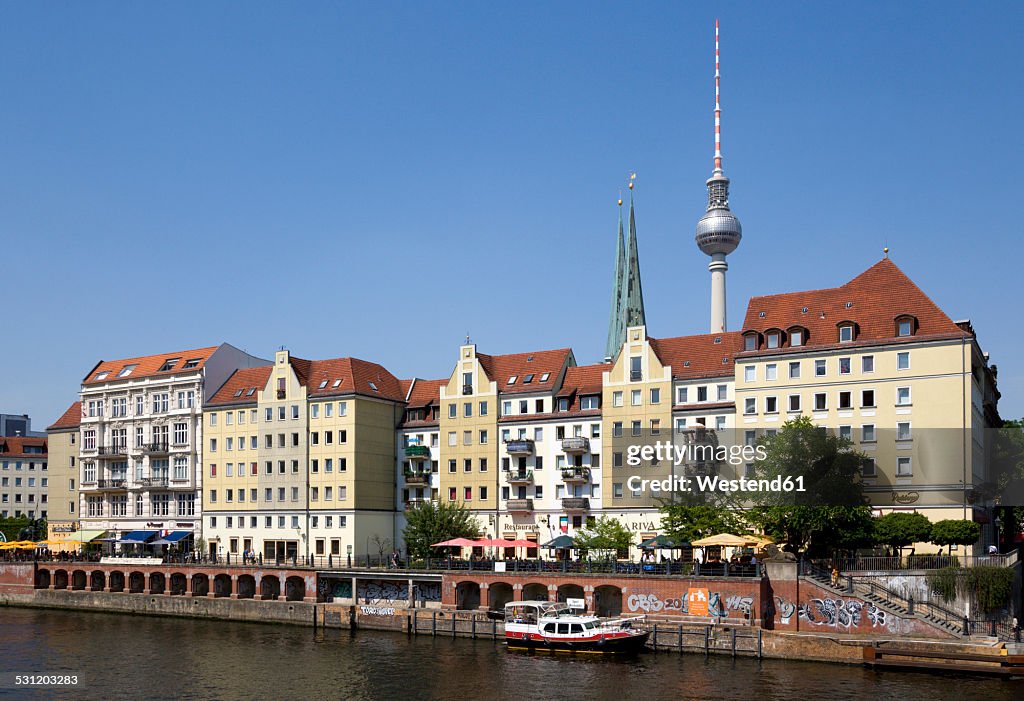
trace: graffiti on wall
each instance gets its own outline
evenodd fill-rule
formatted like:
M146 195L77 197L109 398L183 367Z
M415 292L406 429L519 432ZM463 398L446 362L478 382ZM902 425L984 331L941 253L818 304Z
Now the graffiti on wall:
M862 613L866 618L872 630L900 634L910 632L912 625L911 621L892 614L881 609L872 604L856 599L811 598L807 602L797 605L782 597L776 597L777 607L781 624L789 624L794 615L813 626L843 629L858 628L862 623Z
M399 582L376 580L358 582L358 597L360 602L368 604L386 604L394 602L405 603L408 599L408 582ZM322 578L318 584L318 592L325 601L352 598L352 579L338 579ZM441 601L441 584L437 581L414 584L414 596L417 601L436 602Z
M661 598L654 594L630 594L626 600L626 607L630 612L639 613L650 613L677 612L683 614L688 613L689 588L679 597ZM708 601L708 615L713 618L723 619L732 617L742 618L751 614L753 603L753 597L749 596L730 595L723 599L720 592L709 592Z

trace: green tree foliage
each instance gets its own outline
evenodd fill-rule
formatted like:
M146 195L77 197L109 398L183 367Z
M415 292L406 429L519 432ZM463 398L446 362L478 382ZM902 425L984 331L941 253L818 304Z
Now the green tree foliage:
M1000 507L998 511L1003 533L1012 536L1024 530L1024 452L1024 419L1017 420L1005 420L1002 427L994 432L995 437L992 458L992 467L991 472L996 488L1001 494L1001 503L1010 505Z
M807 416L785 422L775 436L762 438L760 445L765 449L765 458L755 463L754 478L772 481L777 478L796 480L802 476L805 492L768 491L755 493L749 519L778 541L786 543L790 551L807 551L811 556L829 554L838 549L853 549L871 543L871 512L863 492L859 471L865 456L853 450L851 442L816 426Z
M662 530L675 541L691 542L698 539L721 533L734 533L746 530L746 521L743 514L720 506L680 504L663 504L660 508L662 515Z
M969 520L943 520L931 524L931 542L940 546L969 545L976 543L981 536L981 527L976 523Z
M916 513L900 512L893 512L875 519L874 527L876 543L889 546L895 549L900 549L914 543L930 541L932 532L932 524L924 515Z
M0 519L0 531L2 531L8 542L20 540L39 540L45 538L47 533L47 528L45 520L39 519L34 521L25 516ZM37 537L32 536L29 531L34 525Z
M1011 604L1014 574L1013 568L985 566L977 566L969 568L945 568L929 573L928 581L933 593L939 596L947 603L953 602L958 595L971 601L977 610L987 612L1006 607Z
M578 532L574 538L576 547L587 552L602 551L617 551L629 548L634 538L633 533L624 526L617 520L603 515L591 525Z
M471 511L462 504L442 501L435 503L426 500L406 512L407 525L402 532L409 554L414 557L424 558L433 555L441 555L441 549L431 548L431 544L457 538L475 539L480 537L481 533Z

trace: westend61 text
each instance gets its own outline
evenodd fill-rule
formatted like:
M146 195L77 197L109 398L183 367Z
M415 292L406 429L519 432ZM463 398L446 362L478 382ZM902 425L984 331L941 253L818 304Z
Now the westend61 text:
M667 478L660 480L648 480L635 475L626 480L628 488L634 492L649 490L653 493L664 492L721 492L725 493L746 492L775 492L782 493L805 492L804 477L777 476L772 479L723 479L717 476L697 475L692 478L682 477Z
M651 445L630 445L627 449L627 465L635 467L644 462L662 462L671 460L674 464L679 465L688 462L727 462L732 465L739 465L757 460L765 460L767 455L764 445L751 446L747 445L718 446L704 445L676 445L669 441L658 441Z

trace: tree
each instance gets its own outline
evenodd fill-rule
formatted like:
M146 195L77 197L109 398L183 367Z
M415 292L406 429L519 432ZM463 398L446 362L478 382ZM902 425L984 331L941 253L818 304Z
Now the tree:
M827 554L836 549L853 549L870 543L871 514L859 474L865 456L852 449L852 443L817 426L806 416L785 422L774 436L762 438L758 447L763 449L764 458L754 463L754 479L783 484L801 485L803 491L769 490L754 492L750 520L792 551L807 551L809 555Z
M440 555L440 549L431 548L431 544L457 538L475 539L480 537L481 532L471 511L461 504L452 502L439 502L423 501L406 512L407 525L403 530L403 535L409 554L414 557L424 558L433 555Z
M924 515L917 513L893 512L875 519L875 543L886 545L901 551L903 547L919 542L929 542L932 532L932 524Z
M955 520L951 519L936 522L931 525L931 542L939 546L970 545L975 543L981 538L981 527L976 523L969 520Z
M613 551L628 550L634 538L633 533L615 519L603 515L591 525L578 532L574 538L575 546L581 550L592 551Z

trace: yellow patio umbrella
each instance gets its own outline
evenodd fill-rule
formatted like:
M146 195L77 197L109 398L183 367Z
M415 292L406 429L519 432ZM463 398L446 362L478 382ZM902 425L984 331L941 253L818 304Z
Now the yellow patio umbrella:
M693 546L703 547L712 546L735 547L742 547L756 542L752 537L748 536L743 537L728 533L724 533L692 541Z
M763 548L768 545L775 544L774 539L768 536L762 535L751 535L751 542L755 547L759 548Z
M56 545L61 544L68 541L52 539L45 539L36 543L37 546L41 546Z

